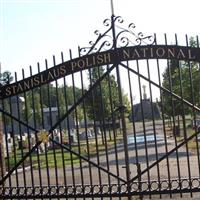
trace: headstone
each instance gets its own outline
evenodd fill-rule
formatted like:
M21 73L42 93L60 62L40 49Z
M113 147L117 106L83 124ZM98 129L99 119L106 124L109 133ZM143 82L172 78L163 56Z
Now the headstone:
M100 135L101 135L101 130L99 126L97 129L97 134Z
M77 137L75 132L72 128L72 131L70 133L70 142L73 143L77 143Z

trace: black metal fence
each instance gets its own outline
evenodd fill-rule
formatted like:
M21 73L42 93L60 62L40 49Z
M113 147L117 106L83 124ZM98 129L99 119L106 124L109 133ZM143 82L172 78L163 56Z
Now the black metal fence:
M186 193L200 192L200 177L199 136L200 125L199 113L200 95L199 82L200 78L199 59L200 51L198 37L181 39L180 43L184 45L178 45L178 37L168 41L165 34L162 42L154 36L145 36L141 33L135 34L135 25L131 24L127 29L122 27L123 21L120 17L112 16L111 20L105 20L105 25L109 28L102 34L96 32L98 37L91 47L78 49L79 57L74 60L71 50L67 59L62 52L60 64L53 56L53 67L48 69L49 63L45 61L46 70L41 72L40 64L37 65L37 75L33 74L31 66L27 76L23 69L20 82L16 73L14 83L2 86L1 93L2 132L1 130L0 193L1 199L67 198L118 198L139 196L140 198L157 194L161 199L163 194L169 194L171 198L177 192L181 197Z

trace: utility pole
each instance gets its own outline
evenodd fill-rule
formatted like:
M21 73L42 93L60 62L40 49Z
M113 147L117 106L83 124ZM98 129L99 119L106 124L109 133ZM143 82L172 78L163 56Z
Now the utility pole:
M125 165L126 171L127 186L128 196L128 200L131 200L131 196L130 191L131 191L130 182L130 172L129 159L128 144L127 137L127 133L125 117L125 108L122 95L121 80L119 68L119 64L117 58L117 56L114 64L116 65L116 70L118 87L119 101L119 105L120 115L122 126L122 130L124 146ZM111 0L111 13L112 11L111 20L112 31L113 41L113 50L116 51L117 47L117 40L115 28L115 22L114 7L113 0Z

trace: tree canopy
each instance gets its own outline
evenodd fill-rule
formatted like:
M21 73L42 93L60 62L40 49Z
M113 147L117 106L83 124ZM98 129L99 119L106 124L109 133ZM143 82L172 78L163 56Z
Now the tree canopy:
M73 105L86 92L91 89L91 88L105 72L106 69L102 67L93 67L88 74L88 79L90 83L89 87L86 89L80 88L73 86L53 84L44 85L39 88L36 88L22 94L25 100L23 107L23 111L21 113L21 117L25 120L33 120L34 118L35 125L40 127L42 124L42 111L44 108L57 107L59 110L59 116L61 117L65 114L69 107ZM100 81L97 85L89 94L79 106L71 113L72 117L76 118L77 116L79 122L85 117L91 120L101 121L104 119L111 119L113 114L120 104L119 99L119 88L116 79L115 75L109 74ZM6 84L12 81L12 77L10 72L4 72L0 77L0 81L2 85ZM127 95L122 91L123 102L126 107L129 112L130 110L130 103ZM10 109L9 100L4 102L5 107L8 113Z
M199 85L200 75L200 70L199 65L195 62L187 62L175 60L170 60L163 74L163 79L162 86L172 92L179 96L183 99L197 106L200 106L200 89ZM164 110L164 113L170 116L175 115L175 116L180 115L182 115L183 111L186 113L184 114L188 114L192 111L191 110L188 106L184 106L184 110L183 110L183 106L180 100L178 100L167 92L163 92L162 94ZM198 46L194 38L190 38L190 46L194 47Z
M13 78L13 75L12 77L11 72L7 71L2 72L4 73L0 73L0 83L1 87L3 85L10 84L8 83L12 82Z
M104 78L104 79L100 81L96 88L93 90L91 95L87 98L86 103L87 107L88 115L90 119L94 119L98 121L100 121L104 119L109 119L112 117L112 113L114 113L115 109L117 109L120 104L119 99L119 89L117 81L115 80L115 76L112 74L108 75ZM90 87L99 80L100 77L105 73L105 69L102 67L96 67L91 69L88 75L88 79L90 80ZM123 100L124 105L128 108L128 111L130 111L130 103L128 99L127 95L122 92Z

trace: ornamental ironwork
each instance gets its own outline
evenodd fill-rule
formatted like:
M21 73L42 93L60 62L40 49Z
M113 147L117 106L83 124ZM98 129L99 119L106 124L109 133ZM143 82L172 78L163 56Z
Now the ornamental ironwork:
M112 18L110 19L106 19L103 21L103 25L107 28L103 33L99 30L95 30L94 33L97 37L95 41L90 41L89 44L91 46L80 48L80 51L81 55L85 55L94 53L99 52L103 50L104 51L113 49L118 48L130 46L151 45L155 43L155 39L153 35L145 35L141 32L136 33L136 26L134 23L130 23L127 28L124 25L124 21L122 17L120 16L112 16Z
M200 182L199 121L198 117L200 112L199 103L198 82L200 78L198 71L200 60L199 40L197 36L197 47L190 45L186 36L186 46L177 46L177 37L175 44L167 45L166 43L157 45L154 36L150 35L146 36L140 32L136 33L136 26L132 23L125 28L123 18L112 15L111 19L106 19L103 24L106 28L105 32L95 31L96 39L89 47L80 48L80 53L79 57L65 61L62 54L61 63L57 65L53 56L54 66L48 69L47 60L45 64L46 70L42 71L38 63L38 74L32 75L32 70L30 66L30 76L25 79L24 70L22 80L17 80L17 75L14 83L2 86L0 91L1 103L0 111L3 124L2 131L5 136L4 147L0 146L0 199L83 198L117 198L128 197L129 200L137 194L141 199L145 195L151 197L158 194L161 199L163 194L169 194L172 199L177 192L181 197L185 193L191 193L200 192ZM162 112L156 117L154 106L158 103ZM135 115L137 106L142 118L137 122ZM142 96L142 86L144 82L148 93ZM165 84L162 83L161 75L165 67ZM140 103L135 104L134 96L139 96ZM187 113L191 116L192 124L189 124ZM154 101L158 91L159 103ZM191 91L191 99L184 90ZM72 86L67 84L66 79L71 81ZM165 65L161 64L160 59L165 60ZM130 105L129 113L124 109ZM93 75L92 71L93 67L97 69ZM22 97L25 101L20 101L17 97ZM123 91L125 85L127 96ZM181 89L178 93L176 88ZM87 73L82 73L84 69Z

